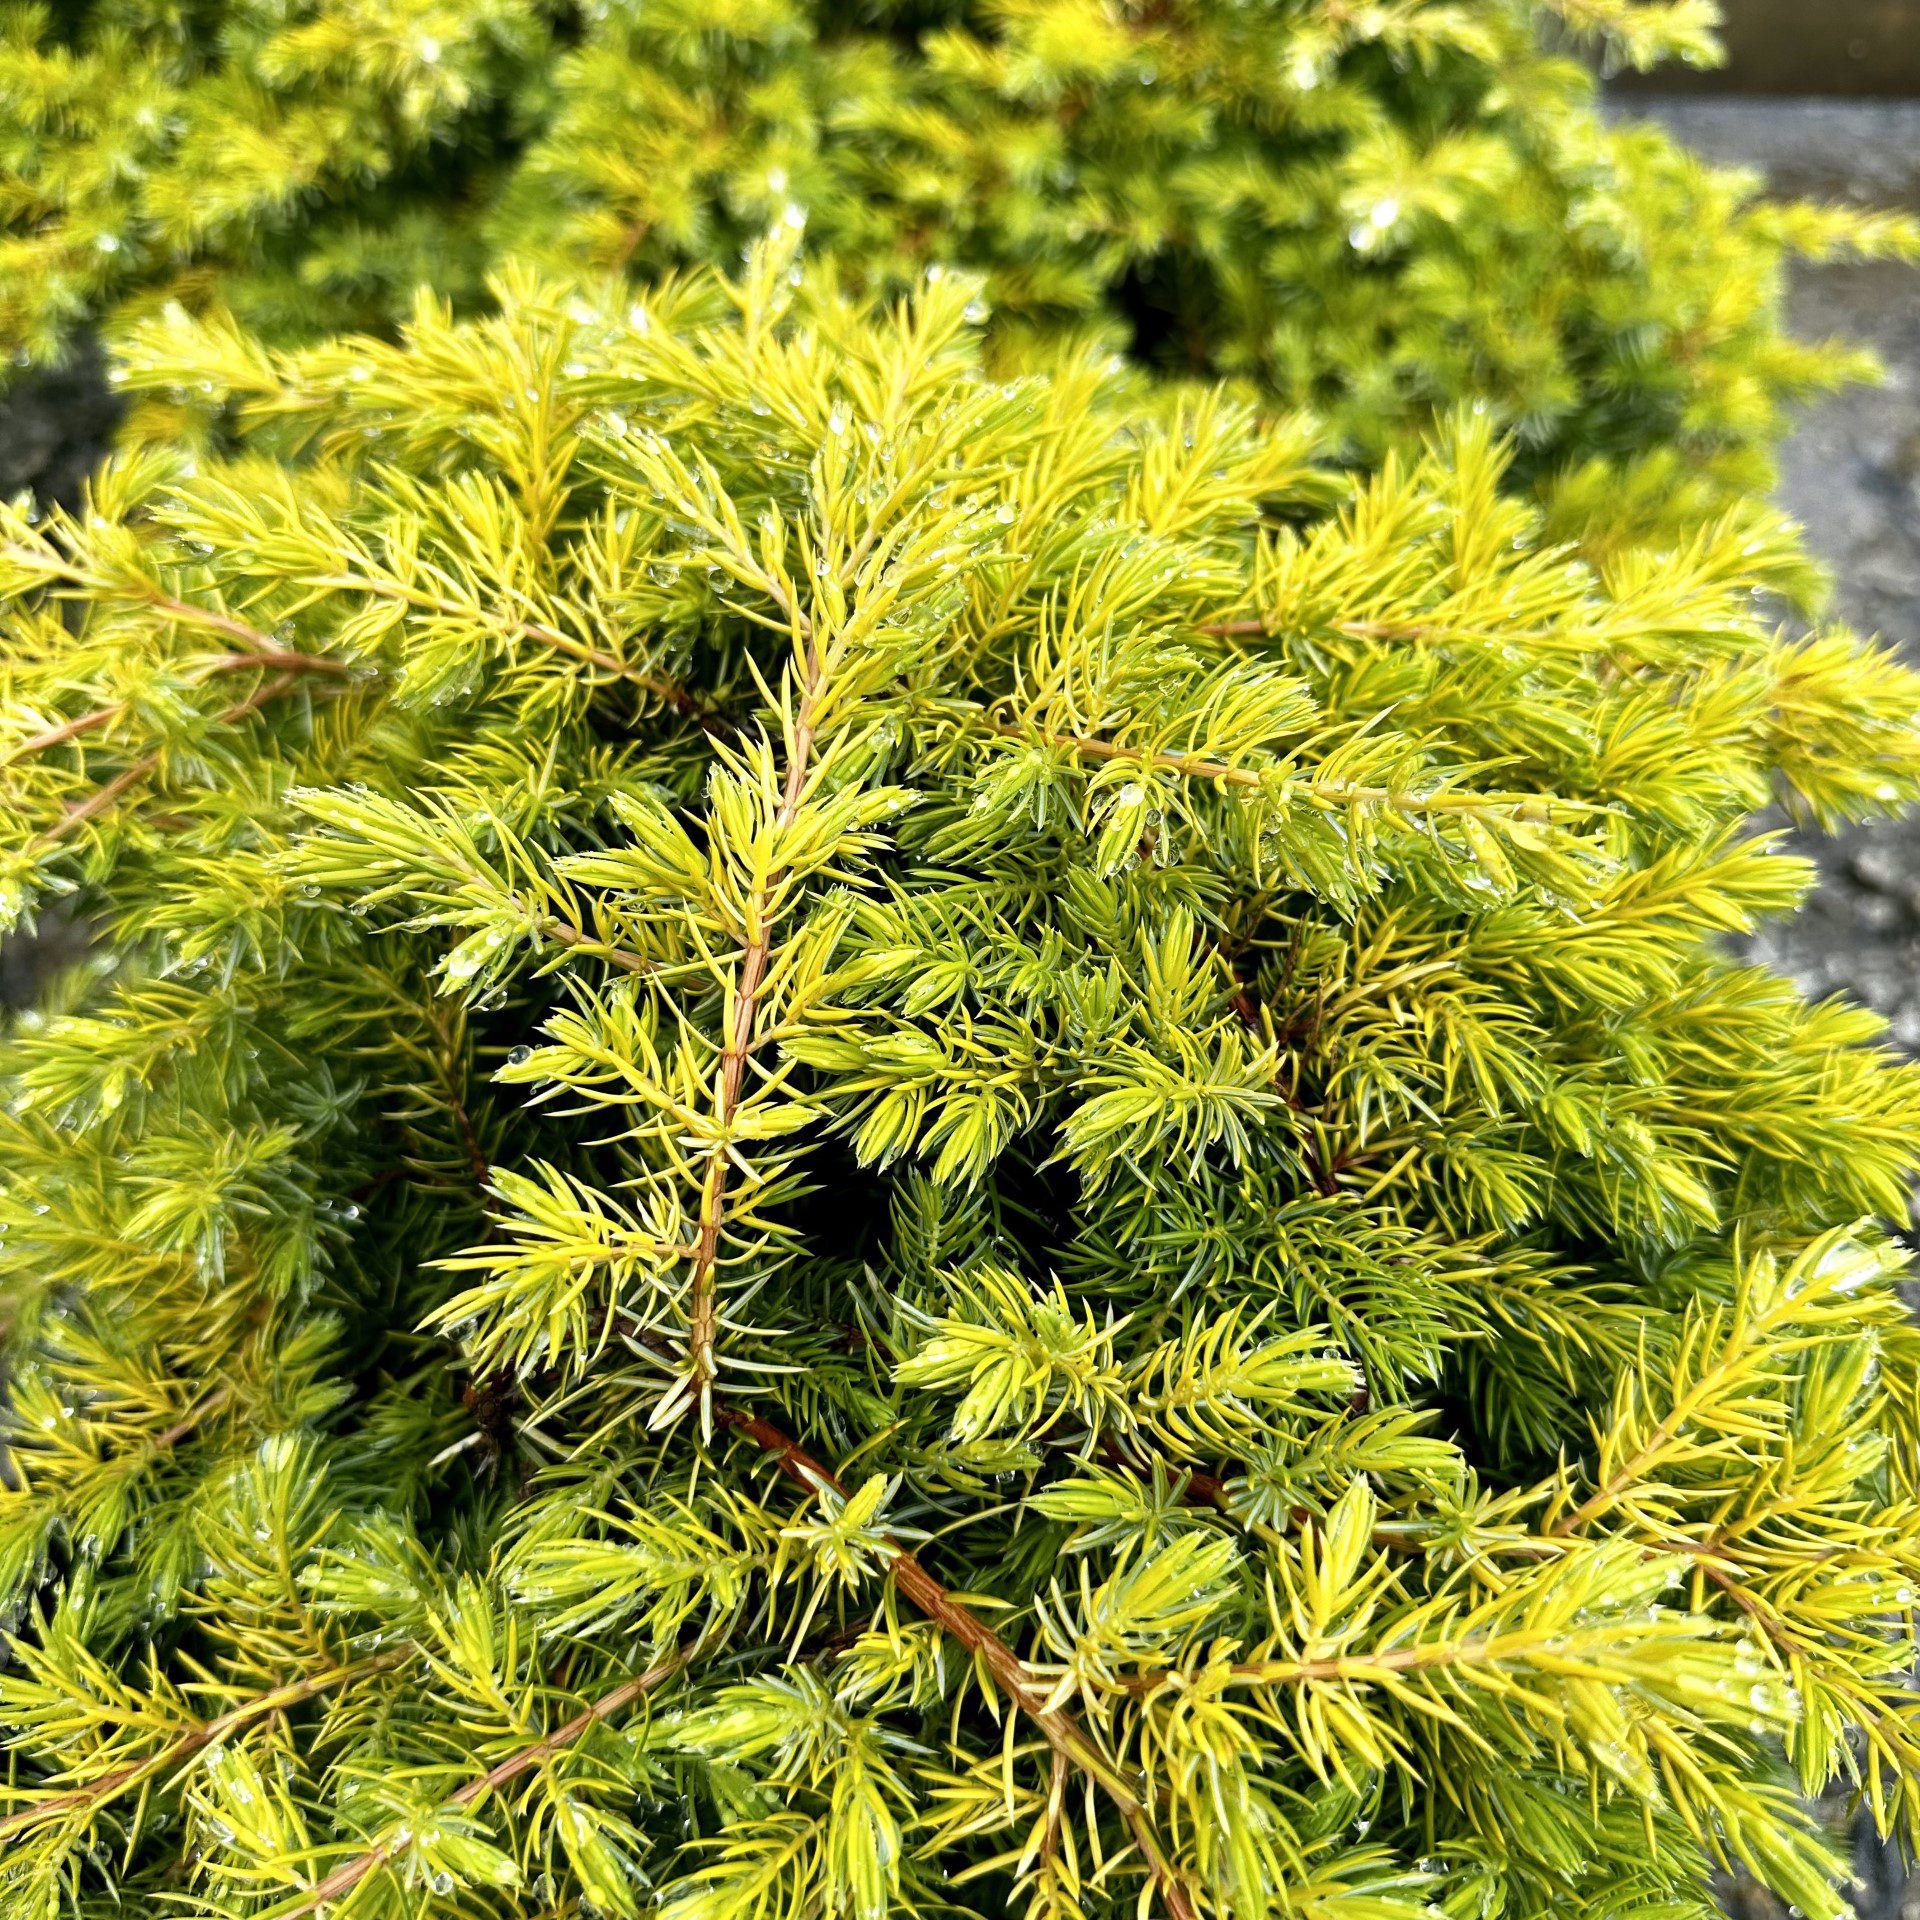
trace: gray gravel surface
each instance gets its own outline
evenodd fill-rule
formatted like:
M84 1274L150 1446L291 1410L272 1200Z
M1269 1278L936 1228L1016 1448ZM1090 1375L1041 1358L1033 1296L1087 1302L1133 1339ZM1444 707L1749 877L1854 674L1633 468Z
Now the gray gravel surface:
M1785 448L1780 503L1799 520L1836 581L1830 612L1863 634L1878 635L1920 665L1920 272L1899 265L1806 266L1796 271L1789 304L1792 330L1805 338L1844 337L1873 348L1887 369L1884 385L1840 393L1807 413ZM1753 945L1756 955L1792 974L1810 993L1846 992L1887 1016L1901 1045L1920 1052L1920 819L1880 824L1801 844L1820 864L1821 884L1798 917L1765 931ZM1621 110L1653 115L1693 148L1714 161L1754 168L1778 193L1920 210L1920 102L1642 99Z
M118 408L106 384L99 352L90 343L82 346L65 366L20 376L0 391L0 498L29 490L40 500L75 506L85 479L107 449Z
M0 499L30 492L38 501L76 507L86 478L106 453L119 408L106 383L101 355L90 343L82 346L64 367L27 374L0 389ZM0 1009L31 1005L48 973L80 957L85 937L70 921L56 915L46 917L36 936L0 941Z
M1883 386L1838 394L1805 416L1785 449L1780 499L1835 576L1831 613L1863 634L1878 635L1920 666L1920 272L1894 265L1804 267L1796 271L1789 302L1792 330L1802 337L1842 336L1873 348L1887 370ZM1798 916L1764 930L1751 946L1756 956L1792 974L1810 994L1845 993L1887 1015L1895 1040L1920 1054L1920 818L1800 842L1819 867L1820 883ZM1777 192L1866 205L1920 208L1920 102L1640 99L1621 109L1655 117L1706 158L1759 170ZM1852 1824L1856 1911L1863 1920L1920 1920L1920 1874L1863 1819ZM1788 1920L1783 1905L1749 1880L1734 1880L1722 1892L1732 1920ZM1820 1809L1837 1832L1847 1824L1843 1797Z

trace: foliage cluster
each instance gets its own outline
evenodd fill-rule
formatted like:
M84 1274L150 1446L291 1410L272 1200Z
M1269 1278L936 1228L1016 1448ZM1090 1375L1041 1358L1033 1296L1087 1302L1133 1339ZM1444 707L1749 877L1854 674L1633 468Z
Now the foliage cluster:
M0 18L0 353L55 355L81 323L222 305L281 342L396 321L422 282L472 309L493 263L513 256L594 280L737 262L743 245L793 206L806 210L812 246L856 287L891 296L939 262L983 273L1007 367L1096 333L1171 373L1248 380L1283 406L1313 405L1364 461L1471 400L1519 435L1521 478L1550 489L1566 527L1677 524L1764 490L1783 404L1862 369L1856 356L1794 344L1780 328L1784 264L1795 252L1911 247L1907 221L1758 202L1753 181L1702 166L1654 129L1605 125L1573 46L1634 62L1713 58L1708 0L883 0L379 0L91 0L58 8L17 0Z
M1911 1661L1920 1553L1920 1354L1875 1217L1900 1210L1920 1146L1920 1073L1880 1049L1873 1020L1722 957L1715 940L1796 898L1806 870L1743 823L1771 799L1826 820L1891 809L1920 789L1915 676L1843 634L1782 639L1756 593L1796 564L1741 517L1583 562L1544 536L1483 416L1357 482L1331 480L1313 435L1216 392L1176 395L1086 349L1008 379L951 271L883 314L794 269L791 233L731 284L696 274L632 303L510 277L480 320L424 303L402 337L276 350L181 316L139 341L129 383L205 413L204 446L129 450L74 519L9 510L0 533L0 886L15 917L77 891L109 930L100 960L0 1048L0 1287L9 1367L0 1914L491 1917L661 1912L680 1920L990 1914L1399 1920L1710 1914L1709 1872L1739 1861L1816 1920L1838 1920L1843 1869L1797 1795L1840 1777L1891 1827L1920 1803Z

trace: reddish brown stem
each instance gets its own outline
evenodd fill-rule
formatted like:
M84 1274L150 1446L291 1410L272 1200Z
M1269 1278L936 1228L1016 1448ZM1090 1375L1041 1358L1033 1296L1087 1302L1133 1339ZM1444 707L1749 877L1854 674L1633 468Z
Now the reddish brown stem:
M1284 775L1290 789L1307 801L1326 810L1363 805L1388 808L1407 816L1453 813L1481 814L1492 813L1541 824L1553 822L1556 806L1564 811L1578 804L1526 793L1485 793L1470 789L1448 789L1418 797L1379 785L1326 781L1304 772ZM1095 762L1129 761L1183 778L1258 791L1283 770L1240 767L1196 754L1123 744L1087 735L1051 732L1041 727L986 721L986 731L1002 739L1043 744Z
M152 1443L156 1451L168 1450L191 1433L206 1420L224 1408L231 1399L231 1391L223 1386L213 1392L188 1411L180 1420L157 1436Z
M1416 640L1430 635L1434 630L1432 624L1359 621L1336 621L1331 623L1333 630L1353 639ZM1259 618L1245 618L1200 625L1198 632L1215 637L1258 637L1277 630L1278 623Z
M709 1422L719 1318L716 1276L732 1163L730 1133L740 1106L747 1060L754 1049L762 988L771 953L770 907L784 870L769 872L757 891L752 910L759 930L748 940L730 1001L716 1123L718 1136L710 1154L703 1185L690 1291L686 1379L664 1408L676 1415L683 1400L698 1403ZM811 640L806 651L806 679L795 720L782 796L774 821L775 832L785 832L796 820L808 774L814 740L814 715L825 668Z
M53 845L90 819L108 808L125 793L149 776L159 764L160 754L154 753L142 757L82 801L68 808L60 821L37 836L35 846Z
M461 1067L465 1057L463 1045L456 1043L445 1011L437 1001L428 1003L427 1018L439 1046L439 1056L435 1063L454 1123L474 1181L483 1190L489 1186L492 1168L481 1145L463 1094Z
M157 750L137 760L82 801L71 806L56 825L42 832L33 843L37 848L55 843L113 804L121 796L149 776L160 764L163 755ZM223 726L238 721L285 694L301 677L300 672L285 670L267 680L251 694L215 715L214 725ZM305 662L309 656L298 656Z
M545 922L544 932L564 946L588 948L595 956L628 973L639 974L653 971L653 963L641 955L597 941L574 923L559 918Z
M568 1747L592 1727L614 1717L686 1666L695 1649L684 1649L609 1692L551 1734L509 1756L453 1794L445 1804L458 1809L470 1807ZM412 1836L394 1839L343 1862L293 1904L272 1910L270 1920L298 1920L339 1899L368 1876L402 1856L412 1844Z
M531 639L651 693L663 703L709 731L724 730L724 722L681 685L629 665L616 656L578 640L538 620L524 619L510 623L513 635ZM458 618L479 618L474 609L459 602L402 584L352 573L316 577L312 584L402 601L423 611Z
M1216 1508L1231 1519L1236 1517L1227 1497L1227 1482L1198 1468L1170 1465L1167 1472L1182 1479L1181 1497L1188 1506ZM1378 1551L1417 1555L1427 1550L1421 1542L1384 1528L1375 1530L1369 1543ZM1107 1463L1137 1476L1151 1472L1151 1464L1144 1464L1104 1435L1098 1444L1101 1456ZM1308 1507L1297 1505L1287 1509L1285 1517L1297 1530L1311 1529L1319 1517Z
M345 678L352 671L347 663L331 656L306 654L297 650L266 646L250 652L230 654L194 663L196 671L211 674L260 669L269 669L291 673L311 672Z
M1111 1800L1126 1821L1172 1920L1194 1920L1193 1908L1156 1835L1148 1810L1131 1783L1085 1732L1072 1714L1048 1704L1045 1689L1011 1647L928 1573L918 1559L898 1541L889 1541L890 1567L896 1589L925 1616L962 1645L989 1674L1005 1697L1038 1729L1057 1758L1087 1773ZM714 1418L768 1453L782 1471L813 1495L829 1488L845 1498L846 1489L835 1475L765 1418L714 1400Z
M407 1656L397 1650L288 1685L256 1698L192 1729L158 1754L114 1770L88 1786L38 1800L0 1819L0 1837L71 1811L88 1810L103 1804L137 1783L165 1771L259 1719L301 1703L320 1694L398 1663Z
M651 215L643 215L638 217L628 226L615 253L615 265L621 271L625 271L629 266L634 255L650 230L653 223Z
M1767 1637L1789 1655L1805 1656L1806 1648L1777 1624L1770 1612L1744 1590L1737 1581L1709 1561L1703 1561L1699 1569L1707 1580L1730 1599L1739 1610L1754 1622Z
M94 710L46 730L19 743L0 759L0 766L10 765L16 761L55 747L114 720L125 710L124 703L114 703Z
M163 594L157 589L148 589L141 596L158 611L187 624L228 635L251 651L267 653L279 652L268 637L252 626L232 616Z

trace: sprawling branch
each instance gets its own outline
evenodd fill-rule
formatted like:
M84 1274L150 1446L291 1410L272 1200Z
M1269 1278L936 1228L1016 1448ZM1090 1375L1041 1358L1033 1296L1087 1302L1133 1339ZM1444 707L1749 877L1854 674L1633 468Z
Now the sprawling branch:
M729 1003L721 1065L715 1140L710 1150L703 1185L690 1291L686 1374L655 1417L662 1425L698 1400L704 1430L712 1431L711 1389L716 1373L715 1350L719 1323L716 1274L733 1160L731 1133L741 1102L747 1062L756 1044L761 992L772 951L771 901L786 872L784 868L769 869L757 883L746 921L754 928L743 951ZM810 768L819 700L825 683L825 661L803 613L789 609L795 628L805 639L803 680L791 737L781 800L773 822L776 833L785 833L796 821Z
M88 568L77 559L63 558L50 547L27 547L0 544L0 558L45 577L105 598L124 598L138 601L175 622L225 634L251 651L278 652L271 641L257 629L232 615L171 596L157 584L137 576Z
M0 757L0 768L56 747L115 720L127 710L127 702L115 702L101 707L49 728L18 743Z
M150 1757L124 1765L85 1786L34 1801L0 1818L0 1839L73 1812L92 1813L134 1786L169 1771L205 1749L261 1719L400 1663L409 1656L405 1650L396 1650L321 1673L258 1696L213 1719L197 1725Z
M1189 1899L1155 1832L1149 1810L1132 1780L1104 1753L1071 1713L1048 1704L1044 1687L1011 1647L941 1585L903 1544L889 1540L889 1564L896 1588L925 1616L962 1645L989 1674L1011 1704L1036 1727L1059 1760L1074 1767L1094 1782L1122 1815L1173 1920L1195 1920ZM772 1456L781 1471L813 1495L829 1489L845 1498L846 1488L830 1471L764 1417L715 1401L715 1418Z
M544 918L540 923L541 931L560 945L581 949L622 971L634 974L644 974L654 970L654 964L643 956L627 949L601 942L574 923L562 917Z
M1636 1448L1586 1499L1561 1516L1549 1530L1555 1538L1580 1531L1632 1489L1697 1418L1709 1413L1719 1395L1751 1365L1754 1351L1762 1346L1777 1325L1790 1320L1797 1311L1792 1291L1787 1291L1777 1301L1734 1329L1739 1337L1729 1341L1717 1360L1705 1367L1675 1395L1672 1405Z
M136 599L171 621L219 633L238 643L239 651L191 663L190 672L201 677L257 670L271 675L253 693L215 716L215 725L230 725L288 692L309 674L345 678L352 669L337 658L281 647L260 630L231 615L170 596L153 582L93 572L75 560L63 560L49 551L6 546L0 555L73 587ZM165 753L159 748L140 757L81 801L70 806L58 822L35 838L34 847L51 846L113 804L159 768ZM17 743L0 758L0 769L114 723L131 709L130 701L106 704Z
M612 1689L550 1734L508 1756L449 1797L445 1805L459 1810L471 1807L573 1744L593 1727L612 1719L685 1667L698 1649L689 1647L680 1650ZM342 1898L368 1876L400 1859L415 1842L411 1828L398 1831L392 1838L342 1863L304 1894L294 1905L275 1909L272 1920L300 1920Z
M1240 767L1200 755L1127 745L1094 737L1002 722L988 722L988 731L1001 738L1040 745L1095 761L1127 761L1187 778L1258 791L1270 786L1278 773L1290 794L1327 811L1353 806L1377 806L1414 816L1444 813L1503 814L1538 824L1549 823L1556 812L1591 811L1536 793L1487 793L1450 789L1422 796L1383 786L1326 780L1309 775L1290 775L1278 770Z
M286 676L306 674L345 676L350 670L336 658L274 647L263 642L254 651L212 657L192 664L192 672L203 677L248 670L263 670ZM121 718L131 710L131 701L108 703L27 738L0 755L0 769L73 740Z
M1418 641L1444 634L1458 638L1496 639L1513 643L1540 642L1557 637L1553 631L1448 625L1443 622L1388 622L1361 620L1338 620L1328 623L1332 631L1357 640ZM1263 637L1287 631L1291 623L1282 615L1267 618L1241 618L1203 624L1196 630L1210 637L1231 638Z
M577 639L544 622L529 618L509 621L507 631L515 637L529 639L583 662L596 670L639 687L676 712L708 731L728 731L722 718L681 684L632 666L615 655ZM315 578L313 585L400 601L419 610L456 618L475 618L477 610L457 600L397 581L351 572Z
M164 758L164 749L157 749L141 757L81 801L69 807L58 823L40 833L32 844L37 848L52 845L105 810L158 769ZM251 694L215 715L215 726L231 725L280 698L299 682L300 674L282 670L264 683Z
M223 1386L202 1397L179 1419L152 1440L150 1446L155 1453L165 1452L187 1437L206 1421L225 1409L232 1401L231 1389Z

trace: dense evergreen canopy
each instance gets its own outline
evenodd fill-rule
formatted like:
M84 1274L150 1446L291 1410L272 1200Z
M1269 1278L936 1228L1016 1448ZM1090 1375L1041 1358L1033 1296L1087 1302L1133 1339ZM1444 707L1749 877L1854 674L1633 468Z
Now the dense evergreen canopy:
M1838 1861L1795 1792L1850 1778L1889 1825L1920 1801L1910 1670L1920 1549L1920 1354L1882 1233L1920 1154L1920 1080L1878 1048L1876 1021L1719 956L1717 938L1794 901L1806 870L1743 823L1772 798L1824 820L1888 810L1920 785L1915 677L1842 634L1783 640L1753 590L1790 564L1739 518L1585 564L1541 537L1483 417L1356 484L1330 480L1313 435L1214 393L1176 397L1086 350L1019 379L984 369L971 286L949 272L880 317L790 269L792 232L731 289L701 278L607 305L515 277L481 321L423 308L404 338L278 352L178 319L129 363L134 384L203 411L202 450L136 449L103 473L82 519L9 513L0 545L0 883L15 917L75 893L106 931L98 959L0 1048L0 1294L12 1381L0 1575L10 1609L0 1915L669 1915L1422 1916L1706 1915L1711 1868L1736 1860L1819 1920L1842 1914Z
M1752 181L1704 168L1653 128L1606 126L1574 46L1637 62L1712 56L1706 0L601 0L582 7L551 0L87 0L0 11L0 351L48 356L95 315L118 326L176 301L197 312L223 303L280 341L402 318L420 281L473 308L494 260L529 257L568 275L652 278L695 262L737 267L741 247L794 205L807 210L812 247L859 287L892 294L939 261L984 273L1004 367L1092 332L1173 374L1245 378L1285 406L1314 405L1365 461L1473 399L1519 435L1520 478L1549 488L1566 529L1693 523L1766 486L1783 404L1855 371L1854 357L1792 343L1780 328L1784 264L1795 250L1911 245L1905 220L1758 203Z

